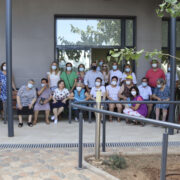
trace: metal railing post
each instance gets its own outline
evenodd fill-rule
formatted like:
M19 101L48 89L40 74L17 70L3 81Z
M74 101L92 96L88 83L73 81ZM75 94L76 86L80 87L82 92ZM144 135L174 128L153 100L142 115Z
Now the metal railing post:
M89 123L93 122L92 121L92 112L90 110L88 116L89 114ZM91 107L91 104L89 104L89 107Z
M161 169L160 180L166 180L166 172L167 158L168 144L168 133L167 132L163 134L162 150L161 165Z
M103 131L102 136L102 151L105 152L106 150L106 116L107 115L103 114L103 128L101 129L103 129L102 133ZM104 109L107 110L107 107L105 103L104 105Z
M72 111L71 102L73 101L69 100L69 124L71 124L72 120Z
M82 110L80 110L79 117L79 153L78 164L78 168L81 169L82 169L82 158L83 154L82 156L83 152L83 117Z

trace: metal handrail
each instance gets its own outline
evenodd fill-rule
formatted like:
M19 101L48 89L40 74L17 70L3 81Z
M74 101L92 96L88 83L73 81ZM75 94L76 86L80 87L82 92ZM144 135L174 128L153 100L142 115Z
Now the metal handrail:
M106 137L105 133L106 129L106 124L105 115L109 115L122 118L126 118L137 121L141 122L155 125L160 126L166 128L176 129L180 130L180 125L172 123L155 120L147 118L132 116L120 113L113 112L105 110L101 110L96 108L84 106L85 105L78 105L81 104L88 104L88 103L92 104L97 103L94 101L83 101L79 102L75 102L71 103L70 104L69 108L74 107L80 109L79 118L79 149L78 168L82 170L82 163L83 143L83 119L82 110L91 112L102 113L103 115L103 141L102 146L104 153L105 151L105 145L106 145L105 141ZM160 180L165 180L166 178L166 169L167 161L168 141L168 134L166 129L165 128L165 133L163 134L162 147L161 167L161 169ZM180 101L102 101L102 104L116 103L123 104L171 104L180 104Z

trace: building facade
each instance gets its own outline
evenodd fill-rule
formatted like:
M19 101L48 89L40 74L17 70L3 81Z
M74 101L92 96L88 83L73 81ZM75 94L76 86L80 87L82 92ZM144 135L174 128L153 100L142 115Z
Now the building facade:
M46 76L46 72L48 72L50 64L53 60L57 59L56 38L56 17L60 18L63 17L75 17L84 18L103 17L113 19L124 17L131 17L135 18L135 35L134 33L135 46L138 50L143 49L148 50L158 49L160 50L162 46L162 39L161 34L162 20L156 15L155 10L160 2L159 0L116 0L65 0L14 0L13 5L13 72L17 86L18 87L25 83L29 79L34 79L39 84L40 79ZM6 61L5 60L5 0L0 0L0 62ZM145 73L150 66L149 62L142 57L139 61L136 67L136 72L138 80L145 75Z

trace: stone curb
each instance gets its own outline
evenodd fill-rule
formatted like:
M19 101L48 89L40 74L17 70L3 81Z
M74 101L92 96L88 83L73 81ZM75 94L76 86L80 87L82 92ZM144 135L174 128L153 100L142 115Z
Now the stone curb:
M83 164L86 168L90 170L96 174L97 174L109 180L121 180L112 175L94 166L90 164L85 160L83 160ZM110 153L101 153L103 156L110 155ZM90 154L92 155L85 156L85 158L91 157L91 156L95 154Z

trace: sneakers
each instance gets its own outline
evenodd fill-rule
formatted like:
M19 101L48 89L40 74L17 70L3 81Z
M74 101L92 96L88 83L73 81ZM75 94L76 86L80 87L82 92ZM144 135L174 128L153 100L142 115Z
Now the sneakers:
M54 121L54 124L57 124L58 122L58 120L56 118Z
M51 121L54 121L55 120L55 116L51 116Z

